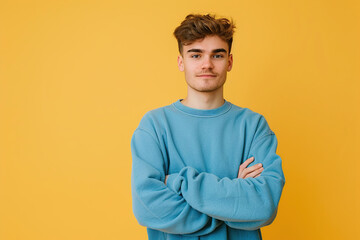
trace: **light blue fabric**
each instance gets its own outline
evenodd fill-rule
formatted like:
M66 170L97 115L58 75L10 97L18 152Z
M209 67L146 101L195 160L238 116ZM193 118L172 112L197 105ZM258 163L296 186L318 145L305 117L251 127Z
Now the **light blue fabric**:
M218 240L227 239L261 239L260 228L269 224L274 220L285 180L282 168L281 158L276 154L277 140L263 116L248 109L236 106L227 101L219 108L208 110L202 110L190 108L184 105L179 100L170 105L150 111L145 114L133 135L131 143L132 157L132 174L131 179L132 189L133 211L139 223L148 228L148 235L150 240L172 239L214 239ZM263 164L264 170L258 178L237 179L239 165L252 156L256 159L249 166L259 163ZM164 183L166 175L169 175L166 186Z

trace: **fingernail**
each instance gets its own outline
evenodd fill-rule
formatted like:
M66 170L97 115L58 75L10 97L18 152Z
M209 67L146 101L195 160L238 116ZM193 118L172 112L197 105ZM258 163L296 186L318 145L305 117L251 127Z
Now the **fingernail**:
M259 162L258 166L262 166L261 162L260 164Z

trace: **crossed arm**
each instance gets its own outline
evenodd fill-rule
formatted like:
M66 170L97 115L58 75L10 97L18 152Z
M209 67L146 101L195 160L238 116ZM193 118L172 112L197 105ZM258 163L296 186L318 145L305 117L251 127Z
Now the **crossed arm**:
M161 231L176 234L187 234L195 236L200 236L214 231L219 225L224 223L233 228L248 230L254 230L271 223L275 217L278 203L284 183L284 179L281 167L281 159L275 153L277 141L275 135L267 134L259 139L250 152L252 156L262 163L264 167L257 166L247 167L254 159L249 159L240 165L238 178L233 180L226 178L221 179L212 174L204 172L200 173L190 167L185 167L178 173L165 176L166 168L160 147L154 136L150 133L143 129L138 129L134 134L132 142L133 161L132 178L133 211L140 224ZM164 183L166 178L166 186Z
M194 236L199 236L207 234L215 230L220 225L224 223L217 219L211 217L192 208L182 196L176 193L164 184L166 168L164 159L159 145L152 134L143 129L137 129L134 134L131 142L132 156L132 172L131 176L133 209L134 214L140 224L149 228L156 229L167 233L176 234L188 234Z
M259 176L260 176L261 172L264 170L261 163L259 163L248 168L247 168L250 163L254 161L254 157L248 158L245 162L240 165L237 178L245 179L249 177L255 178ZM169 175L166 175L165 181L165 185L167 182L167 178L168 180Z

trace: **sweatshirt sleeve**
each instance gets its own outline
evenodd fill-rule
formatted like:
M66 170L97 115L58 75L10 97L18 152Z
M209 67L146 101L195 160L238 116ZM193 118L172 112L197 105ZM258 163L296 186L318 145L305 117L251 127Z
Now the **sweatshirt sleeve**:
M212 174L204 172L199 173L196 169L190 167L186 167L181 170L178 175L169 177L167 181L168 186L174 191L183 196L190 206L197 210L214 218L224 221L229 227L246 230L254 230L269 224L274 220L285 180L282 169L281 158L276 154L277 140L274 134L263 119L249 152L249 158L254 156L256 163L263 163L264 170L259 177L255 178L238 179L220 178Z
M132 205L134 214L139 223L144 226L154 229L173 234L187 234L190 236L200 236L212 232L223 222L208 216L194 209L187 203L183 197L175 193L164 184L166 174L166 170L163 156L156 138L149 131L139 128L134 133L131 141L132 161L131 187L132 191Z

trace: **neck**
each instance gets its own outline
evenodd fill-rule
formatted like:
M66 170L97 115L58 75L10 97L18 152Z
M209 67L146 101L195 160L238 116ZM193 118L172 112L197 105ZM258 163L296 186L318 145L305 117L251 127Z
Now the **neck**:
M214 109L220 107L224 104L223 91L223 87L220 88L212 92L199 92L195 91L189 87L188 88L187 97L180 102L186 106L197 109L205 109L203 110Z

